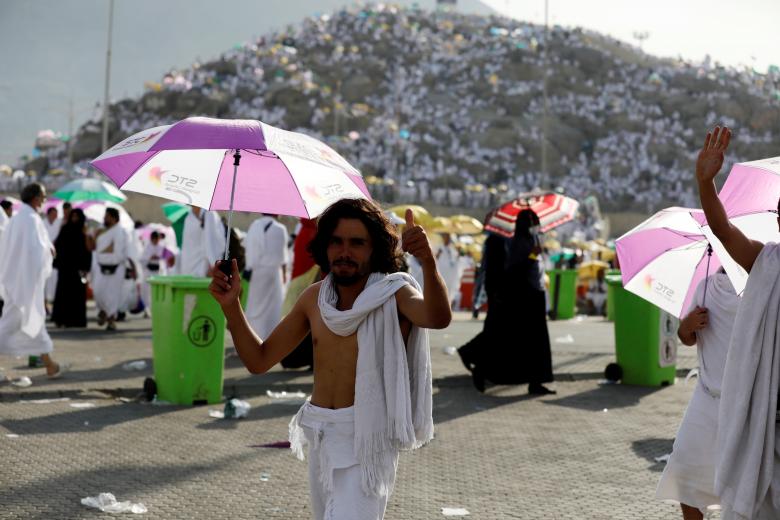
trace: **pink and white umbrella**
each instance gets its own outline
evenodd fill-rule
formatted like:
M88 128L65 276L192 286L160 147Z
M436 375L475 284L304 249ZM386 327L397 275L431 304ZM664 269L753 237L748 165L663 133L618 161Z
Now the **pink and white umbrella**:
M283 130L254 120L223 120L193 116L173 124L144 130L120 142L90 163L123 190L134 191L212 210L230 210L228 228L232 219L232 210L289 215L313 219L335 201L344 198L371 198L361 174L329 146L309 136Z
M778 241L780 237L777 221L780 195L780 156L756 161L735 164L719 194L730 221L735 225L749 238L765 243ZM749 274L730 257L721 243L714 235L702 214L701 221L703 232L711 243L714 250L723 261L724 268L738 293L743 292Z
M701 228L699 218L703 218L703 212L697 209L674 207L662 210L616 240L616 247L624 288L675 316L681 317L688 307L698 284L709 273L715 272L722 264L716 254L708 255L708 241Z

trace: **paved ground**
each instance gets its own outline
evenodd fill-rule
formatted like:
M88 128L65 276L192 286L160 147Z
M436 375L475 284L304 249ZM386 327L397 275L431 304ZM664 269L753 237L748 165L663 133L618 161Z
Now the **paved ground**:
M145 503L149 518L309 518L305 465L282 449L252 447L286 439L287 423L299 404L270 399L265 390L311 390L310 373L274 371L264 376L249 376L234 357L226 363L226 393L233 392L252 403L248 418L236 421L210 419L208 411L219 407L158 406L124 401L138 393L151 368L136 373L123 370L124 362L144 359L151 366L151 321L135 318L111 335L94 327L80 331L52 331L57 357L74 363L74 370L62 381L46 381L40 369L23 369L26 360L0 356L0 371L12 377L31 376L34 385L21 389L4 383L0 388L0 518L48 519L91 518L102 514L82 507L80 498L112 491L119 499ZM591 317L550 323L558 395L530 399L524 387L491 387L484 396L474 390L457 357L446 354L446 347L463 344L480 330L482 323L460 313L448 329L431 333L434 373L434 413L437 439L424 449L401 457L396 490L389 503L387 519L442 519L442 507L466 508L473 519L627 519L676 517L677 508L654 500L655 485L664 466L653 459L668 452L694 383L679 383L662 389L599 384L605 365L614 359L612 324ZM680 375L695 365L694 351L681 349L678 365Z

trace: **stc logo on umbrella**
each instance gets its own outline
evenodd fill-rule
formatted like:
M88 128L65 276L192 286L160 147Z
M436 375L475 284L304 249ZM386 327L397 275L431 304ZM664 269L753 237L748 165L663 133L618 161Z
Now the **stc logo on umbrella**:
M195 179L177 175L168 170L164 170L158 166L153 166L148 173L148 178L153 185L164 190L182 195L188 204L192 202L192 195L198 194L197 186L198 181Z
M675 292L673 289L657 280L656 278L649 274L646 274L643 281L646 289L664 298L669 301L673 301L675 296Z

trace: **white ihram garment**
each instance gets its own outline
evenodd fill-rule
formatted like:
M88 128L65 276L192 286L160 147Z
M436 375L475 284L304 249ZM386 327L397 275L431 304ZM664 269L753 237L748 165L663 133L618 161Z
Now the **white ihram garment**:
M271 217L265 216L254 221L250 227L245 238L246 266L251 272L246 312L249 323L260 338L266 338L281 320L281 313L284 300L284 286L281 267L287 263L287 250L288 234L284 226Z
M719 426L717 438L719 455L715 481L715 491L721 497L722 520L747 519L780 519L780 438L777 434L776 416L778 391L780 340L777 327L780 320L780 245L768 242L763 248L752 267L735 321L724 373L718 422Z
M441 245L436 254L436 258L437 268L447 288L449 300L451 304L456 297L457 293L460 289L460 282L459 273L460 269L459 262L459 256L456 248L451 243L450 245Z
M45 327L44 288L46 280L52 270L53 248L41 218L31 206L24 204L14 217L10 219L0 239L0 297L4 302L3 313L0 319L0 353L14 355L37 355L51 352L53 345Z
M210 267L218 260L223 258L225 245L225 230L217 213L200 209L200 218L191 211L185 218L180 256L180 260L177 264L179 274L201 277L205 277Z
M96 248L93 256L92 275L93 295L95 303L98 309L103 311L109 317L115 316L122 306L125 299L124 287L128 256L128 234L118 223L101 233L96 240ZM113 273L108 273L109 266L116 266Z
M676 501L705 511L708 506L718 505L720 501L714 491L717 450L718 411L723 374L733 327L740 301L726 273L716 273L701 282L695 292L687 313L699 306L708 308L708 326L696 332L699 367L698 382L674 441L673 451L659 482L656 495L659 499ZM705 282L707 285L706 302L704 298Z
M359 480L353 470L350 478L338 479L333 469L332 450L336 460L343 460L339 450L321 442L328 436L327 429L319 438L317 462L310 451L311 484L315 495L317 486L333 500L332 510L341 511L350 505L342 503L359 493L384 500L393 491L398 451L416 449L433 439L431 364L427 331L414 326L405 345L398 320L395 292L407 285L417 288L415 280L405 273L383 274L373 273L351 309L340 312L336 307L337 294L330 274L326 277L320 287L318 300L320 313L324 323L334 333L343 337L357 333L358 353L355 388L353 455L360 472ZM305 404L290 423L290 447L299 458L303 459L303 445L312 442L306 434L307 414L312 413L311 404ZM327 425L338 421L332 418L321 422ZM350 435L342 430L338 435Z

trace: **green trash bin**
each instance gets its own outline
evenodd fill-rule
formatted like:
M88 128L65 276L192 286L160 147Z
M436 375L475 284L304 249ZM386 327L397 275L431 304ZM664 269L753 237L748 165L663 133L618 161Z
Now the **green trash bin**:
M677 333L679 322L677 318L623 288L621 284L613 287L615 320L614 324L616 356L620 378L624 384L646 386L664 386L674 384L676 373L676 362L678 342Z
M184 405L210 404L219 403L222 399L223 384L225 319L219 305L208 292L209 278L203 278L180 275L153 277L149 280L152 294L152 318L153 366L158 400Z
M617 274L608 274L604 277L607 284L607 313L606 317L607 321L614 322L615 320L615 306L616 290L622 289L622 278L618 270Z
M576 306L576 294L577 270L561 269L554 269L547 272L550 280L549 293L550 314L552 319L570 319L575 316Z

